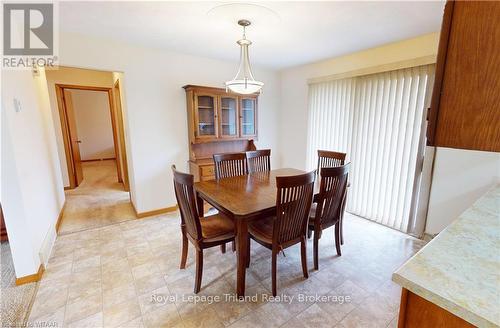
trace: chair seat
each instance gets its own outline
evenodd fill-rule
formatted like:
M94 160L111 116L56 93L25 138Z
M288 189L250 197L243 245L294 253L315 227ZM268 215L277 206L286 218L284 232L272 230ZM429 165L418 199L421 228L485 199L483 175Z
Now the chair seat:
M235 234L235 227L233 221L225 215L219 213L217 214L201 218L200 222L202 230L202 236L206 242L210 242L234 238Z
M273 225L275 217L269 217L255 221L250 222L248 226L248 230L251 235L255 238L267 244L272 244L273 230Z

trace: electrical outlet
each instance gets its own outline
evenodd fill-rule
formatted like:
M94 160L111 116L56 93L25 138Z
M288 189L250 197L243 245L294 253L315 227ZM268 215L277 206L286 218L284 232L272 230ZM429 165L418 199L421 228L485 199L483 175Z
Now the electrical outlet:
M14 108L16 113L17 113L21 112L21 103L19 99L15 98L14 99Z

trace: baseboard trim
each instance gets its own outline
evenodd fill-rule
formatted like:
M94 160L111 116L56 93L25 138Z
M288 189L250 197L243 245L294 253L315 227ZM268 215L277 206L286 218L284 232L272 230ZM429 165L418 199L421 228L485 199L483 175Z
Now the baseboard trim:
M176 205L168 207L150 211L142 212L138 212L135 207L133 203L131 201L132 205L132 206L137 217L138 218L144 218L157 215L168 213L172 212L177 210L178 206Z
M424 233L423 237L421 239L425 241L425 242L429 242L435 237L438 235L437 233L435 234Z
M60 226L62 222L62 219L66 205L66 200L65 200L63 205L58 216L55 228L56 232L56 234L58 234Z
M29 283L40 281L44 272L45 269L43 264L40 264L39 268L37 273L30 275L25 276L18 278L16 278L16 282L15 283L17 286Z

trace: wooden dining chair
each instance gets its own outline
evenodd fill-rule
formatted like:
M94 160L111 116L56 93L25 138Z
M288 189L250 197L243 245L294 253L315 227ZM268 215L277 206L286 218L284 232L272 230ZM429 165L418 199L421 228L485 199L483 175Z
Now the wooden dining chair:
M308 222L308 218L313 196L315 172L313 171L309 173L293 176L276 177L277 190L276 205L276 216L250 222L248 226L249 235L254 240L272 251L272 293L275 297L277 293L277 259L278 253L286 248L301 242L301 258L303 275L307 280L308 276L306 246L306 235ZM250 241L247 250L247 267L249 266L250 256Z
M240 152L238 153L228 153L214 154L213 157L215 165L215 176L216 180L219 180L225 178L244 175L248 174L247 162L245 153ZM224 243L221 247L222 254L226 252L226 246ZM235 243L233 240L232 247L233 253L236 249Z
M318 156L317 173L319 174L320 169L326 167L335 167L339 166L344 165L345 159L346 157L346 153L337 152L333 151L322 150L318 150Z
M320 169L327 167L337 167L345 164L346 153L332 151L322 150L318 150L318 155L317 174L320 174ZM340 241L342 246L344 244L343 229L343 217L344 211L342 211L340 221ZM345 204L347 197L347 189L343 199L342 208L345 208ZM308 231L308 237L311 238L311 233ZM315 208L317 204L313 204L313 208Z
M264 150L247 151L246 153L247 165L249 173L270 171L271 169L270 161L271 151L270 149L262 149Z
M220 179L248 174L246 155L242 152L238 153L230 153L214 154L213 157L215 165L215 176L216 180L220 180Z
M335 225L335 242L337 254L341 257L340 238L340 234L341 214L343 210L344 197L347 186L348 176L350 164L340 166L331 168L322 168L320 172L321 176L320 189L317 201L317 205L315 211L311 210L309 221L309 231L314 231L313 247L314 265L315 270L319 269L318 251L319 241L323 230Z
M205 217L200 220L197 209L193 185L194 181L193 175L182 173L176 170L175 164L172 168L174 179L174 188L177 201L181 216L182 246L180 269L185 269L188 251L188 240L192 243L196 250L196 271L194 293L198 293L201 287L203 267L203 250L212 247L222 245L228 242L234 241L235 235L235 229L233 221L221 213Z

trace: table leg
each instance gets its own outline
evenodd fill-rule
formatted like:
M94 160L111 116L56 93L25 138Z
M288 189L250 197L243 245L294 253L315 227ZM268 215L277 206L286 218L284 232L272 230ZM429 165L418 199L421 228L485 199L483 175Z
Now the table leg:
M196 193L196 198L198 213L199 217L204 217L204 202L203 198L200 197L199 193Z
M240 298L245 295L245 284L247 261L248 233L247 220L242 219L236 219L236 226L237 232L236 236L237 258L237 294Z

